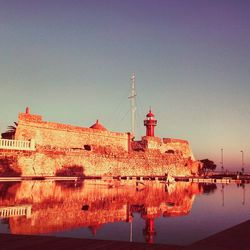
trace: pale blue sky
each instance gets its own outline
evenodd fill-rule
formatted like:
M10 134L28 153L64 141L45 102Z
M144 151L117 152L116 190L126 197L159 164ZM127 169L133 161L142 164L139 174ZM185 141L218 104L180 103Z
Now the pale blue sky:
M88 127L94 123L97 118L109 129L115 131L130 131L129 99L130 75L135 71L138 96L138 109L137 130L138 138L145 133L143 119L150 105L158 120L156 135L161 136L188 139L197 159L209 158L219 163L220 147L224 147L225 166L239 168L241 164L240 150L244 150L246 163L250 172L250 108L249 104L250 88L250 0L190 0L186 1L176 0L64 0L58 1L54 0L0 0L0 130L4 131L8 125L17 120L17 114L29 106L32 112L43 115L45 120L67 123Z

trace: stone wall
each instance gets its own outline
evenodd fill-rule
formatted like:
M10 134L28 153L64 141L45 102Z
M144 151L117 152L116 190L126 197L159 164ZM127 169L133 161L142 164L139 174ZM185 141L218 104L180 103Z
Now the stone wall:
M145 152L145 150L157 150L164 154L172 154L179 155L185 158L189 158L194 161L194 157L190 146L188 142L189 141L179 139L165 138L162 139L158 137L154 137L144 136L141 141L132 143L132 149L140 151L143 147Z
M93 153L92 151L80 150L58 151L43 150L36 152L24 152L16 151L10 152L6 150L0 150L0 176L68 176L91 177L114 176L163 176L168 173L171 176L187 176L194 175L198 172L199 166L199 162L184 158L179 155L164 155L154 152L133 152L129 153L125 152L122 154L117 155L112 153L102 152Z
M20 113L18 119L18 125L15 136L15 139L20 140L27 140L34 139L37 146L45 146L67 148L82 148L86 145L96 145L109 146L115 149L118 149L128 151L129 147L130 136L129 133L120 133L107 131L103 131L95 129L80 127L69 125L43 121L41 116L37 115L30 114L24 113Z
M166 174L173 176L189 176L196 173L199 165L198 162L194 162L179 155L164 155L158 152L125 152L117 154L99 151L95 152L84 150L68 150L62 149L57 151L52 150L41 149L35 152L18 152L4 155L4 153L0 154L0 167L2 176L10 176L12 172L17 173L14 175L29 176L78 176L85 177L116 176L163 176Z
M134 142L132 141L129 133L122 133L106 131L63 124L43 121L41 116L27 113L20 113L19 116L18 125L15 136L15 139L22 140L27 140L34 139L38 146L47 146L51 148L55 147L64 148L82 148L87 144L91 148L100 146L104 147L108 147L112 150L117 151L130 151L130 149L137 151L156 150L164 154L173 154L180 155L185 158L190 158L194 161L194 157L188 141L179 139L152 137L146 136L142 137L142 140Z
M170 150L173 150L175 153L180 154L184 157L187 158L191 158L191 160L195 160L194 156L193 155L192 150L190 146L188 141L180 139L167 138L163 138L163 143L161 147L161 152L164 153L165 153Z

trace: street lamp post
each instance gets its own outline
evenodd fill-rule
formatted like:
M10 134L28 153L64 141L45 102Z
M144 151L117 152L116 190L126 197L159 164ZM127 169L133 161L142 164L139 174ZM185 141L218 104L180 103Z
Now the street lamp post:
M244 173L244 151L243 150L239 151L242 153L242 173Z
M223 148L221 148L221 171L223 172L224 171L224 167L223 156Z

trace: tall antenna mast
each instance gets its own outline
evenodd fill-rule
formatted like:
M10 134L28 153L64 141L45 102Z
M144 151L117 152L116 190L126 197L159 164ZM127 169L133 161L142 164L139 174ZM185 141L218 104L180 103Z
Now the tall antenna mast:
M131 101L131 132L134 137L135 135L135 120L136 104L136 98L135 81L135 73L133 73L131 77L131 96L130 94L129 98Z

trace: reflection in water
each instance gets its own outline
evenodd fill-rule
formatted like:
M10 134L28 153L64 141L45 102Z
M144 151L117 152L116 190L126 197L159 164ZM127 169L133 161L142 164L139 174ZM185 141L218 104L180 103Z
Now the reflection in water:
M242 204L244 207L245 203L245 185L243 182L242 186L243 192Z
M222 199L222 206L224 206L225 199L224 196L224 185L223 183L221 187Z
M237 184L238 189L239 188L242 188L242 202L241 202L244 207L246 203L246 188L244 183L240 184ZM225 205L225 184L222 183L221 186L222 203L223 208ZM203 191L205 194L204 190L203 188Z
M153 243L158 230L155 226L155 219L159 217L169 217L186 215L190 212L196 194L213 191L217 186L186 183L174 183L167 185L157 182L145 182L139 185L131 181L123 182L115 181L111 183L99 180L90 180L79 183L75 182L35 181L25 181L18 183L5 183L0 185L0 207L4 208L12 206L19 207L27 206L32 207L28 216L11 216L4 222L9 224L10 232L16 234L40 234L64 231L84 227L88 227L93 235L105 224L119 222L126 222L130 223L130 239L132 242L133 234L133 218L135 214L139 214L144 221L144 225L143 233L146 242Z

